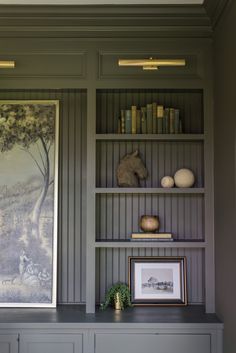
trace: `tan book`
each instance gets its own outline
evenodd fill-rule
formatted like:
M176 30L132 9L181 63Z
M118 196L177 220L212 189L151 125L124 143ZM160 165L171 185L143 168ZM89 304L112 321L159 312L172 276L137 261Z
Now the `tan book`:
M131 112L132 128L132 134L136 134L137 132L137 107L135 106L131 106Z
M163 124L164 110L164 106L158 105L157 108L157 134L162 134L163 132Z
M164 106L162 105L158 105L157 108L157 118L163 118L164 116Z
M131 238L134 239L172 239L172 234L170 233L132 233Z

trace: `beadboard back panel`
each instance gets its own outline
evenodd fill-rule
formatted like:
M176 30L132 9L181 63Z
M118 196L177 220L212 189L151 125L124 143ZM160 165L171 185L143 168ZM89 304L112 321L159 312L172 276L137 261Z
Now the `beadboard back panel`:
M180 249L161 248L149 248L121 249L116 248L112 249L97 249L96 260L97 277L96 280L96 301L99 303L104 301L106 291L110 288L112 284L119 282L128 283L128 256L186 256L187 264L187 281L188 303L193 304L203 304L205 299L204 286L204 282L205 278L204 273L204 249L186 249L178 248Z
M135 233L140 232L139 226L141 215L158 215L160 222L160 232L171 232L176 240L204 240L204 199L203 195L174 195L169 194L163 195L151 194L102 194L97 196L96 203L96 210L97 214L96 219L96 234L97 240L121 240L130 239L131 233Z
M71 90L0 90L0 100L46 100L55 99L59 100L60 108L60 123L59 128L60 132L59 143L59 188L58 233L58 303L78 303L85 302L85 243L86 239L85 222L85 204L86 196L85 192L86 178L86 133L86 94L85 90Z
M139 154L147 169L148 173L148 177L144 180L140 180L140 187L161 187L161 179L167 175L173 176L176 171L181 168L190 168L193 172L195 176L195 182L194 186L200 188L204 187L204 167L203 146L203 142L199 141L186 142L179 142L141 141L131 141L123 142L117 141L113 142L109 141L98 141L96 146L97 156L97 170L96 181L97 187L117 187L117 180L116 176L117 172L117 168L121 159L126 155L135 151L139 151Z
M203 94L202 90L185 90L181 89L175 90L143 89L103 89L97 91L97 133L117 133L118 123L118 119L120 116L121 109L131 109L131 105L136 105L138 109L143 106L155 102L159 105L164 105L165 107L179 109L180 111L180 117L182 120L184 133L203 133L204 129L203 114Z

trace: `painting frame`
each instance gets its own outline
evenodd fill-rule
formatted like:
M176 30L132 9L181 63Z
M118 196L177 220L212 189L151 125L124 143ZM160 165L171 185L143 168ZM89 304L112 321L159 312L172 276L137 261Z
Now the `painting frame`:
M128 258L129 272L128 276L129 280L129 287L131 294L131 301L134 306L187 306L187 261L185 256L169 257L149 257L131 256ZM163 281L163 277L169 279L169 281ZM162 278L160 282L155 278Z
M38 278L41 273L40 283L44 283L44 287L46 287L45 283L50 283L47 287L50 293L50 300L37 302L24 302L18 301L14 302L10 301L9 302L0 300L0 307L9 307L51 308L55 308L57 304L57 270L58 224L58 185L59 163L59 100L51 99L47 100L43 99L31 100L0 100L0 108L3 106L7 107L8 106L27 107L33 111L33 107L40 112L40 107L45 107L45 109L51 107L53 112L50 113L50 121L54 120L53 126L50 127L50 136L48 140L53 137L51 144L53 152L52 151L53 167L49 172L49 176L53 177L51 191L53 196L51 202L52 215L51 218L52 220L50 224L51 228L51 254L50 281L46 282L48 274L45 267L45 271L41 266L41 272L38 269ZM47 117L45 112L45 130L47 130ZM47 160L50 160L49 156ZM30 263L33 263L32 259Z

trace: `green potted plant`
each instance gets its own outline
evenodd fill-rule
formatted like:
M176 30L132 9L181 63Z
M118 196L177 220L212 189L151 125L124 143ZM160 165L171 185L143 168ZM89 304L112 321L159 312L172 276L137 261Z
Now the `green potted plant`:
M101 305L102 310L105 310L109 305L113 306L116 310L123 310L128 307L132 307L131 300L131 296L129 288L126 284L121 283L117 283L112 286L108 291L105 298L105 302Z

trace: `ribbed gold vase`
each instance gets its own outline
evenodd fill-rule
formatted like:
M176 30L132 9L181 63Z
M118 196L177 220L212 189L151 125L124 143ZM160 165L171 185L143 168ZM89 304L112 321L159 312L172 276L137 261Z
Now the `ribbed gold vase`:
M118 291L115 295L115 310L121 310L121 301L120 294Z

